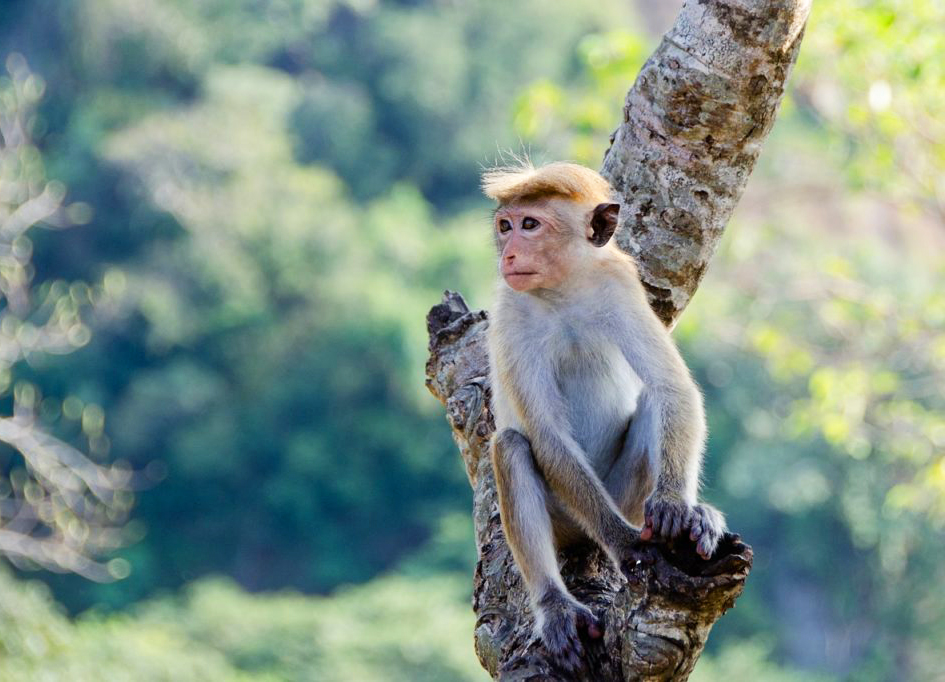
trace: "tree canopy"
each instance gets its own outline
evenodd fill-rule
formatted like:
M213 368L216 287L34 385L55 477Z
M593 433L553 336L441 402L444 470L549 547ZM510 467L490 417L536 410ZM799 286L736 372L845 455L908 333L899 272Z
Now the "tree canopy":
M29 250L34 302L55 293L76 332L67 353L38 352L14 358L0 375L4 416L28 398L39 426L100 464L149 473L149 484L123 503L124 547L102 556L125 579L100 585L73 575L32 572L28 561L1 575L0 640L5 679L35 679L40 670L72 679L137 660L141 679L160 679L164 668L185 679L481 679L471 646L472 619L463 603L474 558L466 479L438 406L423 390L424 314L445 288L460 289L479 307L489 307L493 269L486 203L478 195L478 171L507 150L598 166L628 87L655 40L625 3L521 3L342 0L221 1L19 0L0 13L0 57L35 80L36 109L25 124L36 151L2 169L2 202L11 178L38 172L61 189L70 229L30 229L16 248ZM943 10L936 0L840 0L815 5L786 105L704 283L674 333L706 394L711 430L705 477L707 496L755 548L756 565L738 607L718 623L692 679L723 679L751 669L757 679L928 679L943 668L945 497L945 296L941 99L945 90ZM0 450L0 520L17 475L24 458L8 446ZM317 646L306 636L332 622L337 638ZM251 611L255 627L233 631L229 619ZM15 74L0 78L1 98L11 97ZM246 592L292 588L308 594L251 595ZM420 607L436 599L442 622ZM361 639L378 641L377 650L357 649Z

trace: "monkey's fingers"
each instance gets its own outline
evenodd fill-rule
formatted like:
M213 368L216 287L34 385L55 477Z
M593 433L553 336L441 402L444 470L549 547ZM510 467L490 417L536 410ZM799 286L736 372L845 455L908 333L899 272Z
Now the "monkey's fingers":
M714 554L725 528L724 519L717 511L707 505L698 505L694 511L694 521L690 533L690 539L697 542L696 551L702 558L707 560Z
M665 536L665 530L669 519L667 513L668 510L664 504L656 504L654 508L652 516L653 521L652 526L654 535L661 537Z
M702 534L697 545L697 552L703 559L708 560L714 553L718 545L720 538L720 533L713 530L708 530Z
M689 539L694 542L699 540L703 532L702 525L701 517L697 516L690 527Z
M692 524L694 514L693 509L686 505L675 509L672 518L671 525L669 529L669 536L673 538L679 537L685 530L690 528Z
M641 532L641 540L646 541L656 537L668 540L678 537L686 531L692 529L695 523L696 510L684 501L661 499L648 499L644 513L645 525Z

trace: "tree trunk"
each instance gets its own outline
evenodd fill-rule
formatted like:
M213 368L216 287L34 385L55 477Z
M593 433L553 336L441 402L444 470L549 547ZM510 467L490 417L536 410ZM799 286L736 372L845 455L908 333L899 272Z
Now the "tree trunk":
M809 0L687 0L676 22L641 71L625 100L623 123L614 134L601 171L622 198L617 244L636 259L654 311L671 327L694 294L773 123L787 77L796 58L810 6ZM504 680L686 680L698 659L712 625L740 595L751 566L752 550L735 535L727 535L712 561L701 561L687 539L671 545L640 543L636 570L627 582L601 551L592 545L563 552L562 575L575 596L605 616L605 638L589 648L581 674L568 676L555 670L532 630L533 619L524 587L502 532L488 447L495 426L489 408L490 392L485 333L488 323L486 311L469 311L461 296L449 291L427 316L431 355L427 365L427 386L444 405L474 493L474 518L479 559L474 583L475 649L483 665L494 678Z

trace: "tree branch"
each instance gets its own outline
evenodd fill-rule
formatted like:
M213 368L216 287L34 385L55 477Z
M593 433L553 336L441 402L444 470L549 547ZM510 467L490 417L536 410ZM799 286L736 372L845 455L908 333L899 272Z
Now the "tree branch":
M625 101L623 122L613 136L601 172L622 198L617 244L636 259L652 306L665 323L672 325L693 296L745 186L763 143L772 128L789 73L796 61L811 0L687 0L675 24L641 70Z
M641 71L625 102L623 123L613 136L602 171L623 199L618 245L636 258L652 305L667 325L673 324L696 290L771 126L797 53L809 9L809 0L687 0L676 22ZM475 648L481 662L493 677L503 680L575 679L598 680L686 680L698 659L712 625L741 593L751 565L752 551L734 535L726 535L713 561L701 562L687 539L670 545L639 544L637 569L626 582L597 547L576 548L563 553L562 575L573 594L605 616L605 637L588 649L584 670L576 677L556 673L532 631L533 619L525 590L502 532L488 447L493 430L485 334L488 323L485 311L470 311L460 295L448 291L427 317L431 353L427 366L427 386L444 405L474 493L474 519L479 559L474 582Z

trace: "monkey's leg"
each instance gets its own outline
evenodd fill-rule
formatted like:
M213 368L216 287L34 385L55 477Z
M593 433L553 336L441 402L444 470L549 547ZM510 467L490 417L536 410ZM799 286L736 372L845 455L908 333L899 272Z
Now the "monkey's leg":
M579 633L595 638L602 636L602 625L590 610L572 597L563 583L558 566L546 486L535 466L529 442L521 433L506 428L495 438L492 453L501 518L507 541L527 587L536 617L536 625L545 646L563 667L573 670L579 666L583 651Z
M605 550L619 566L630 554L637 536L636 530L624 517L599 476L588 464L585 454L569 433L553 426L547 422L538 432L536 450L536 466L546 482L551 493L583 530Z
M644 504L654 488L654 476L649 459L645 454L628 446L629 438L604 478L604 485L616 503L621 512L630 523L636 526L642 526L644 522Z

